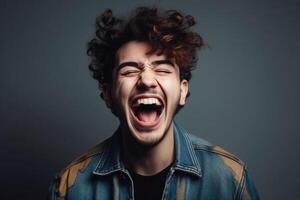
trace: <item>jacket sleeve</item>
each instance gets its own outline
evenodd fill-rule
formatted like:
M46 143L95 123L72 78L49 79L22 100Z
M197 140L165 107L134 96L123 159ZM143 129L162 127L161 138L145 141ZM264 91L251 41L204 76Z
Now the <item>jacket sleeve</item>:
M57 187L58 181L58 176L55 176L55 179L54 177L50 184L49 189L47 196L47 200L66 200L63 198L61 198L57 196L57 191L58 185Z
M260 199L258 193L256 189L252 178L247 168L244 168L243 175L238 187L238 191L237 195L235 199L238 200L258 200Z

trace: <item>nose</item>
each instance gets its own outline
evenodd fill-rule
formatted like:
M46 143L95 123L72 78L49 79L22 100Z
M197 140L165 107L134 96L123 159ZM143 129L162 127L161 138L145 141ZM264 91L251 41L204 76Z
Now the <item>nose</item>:
M154 70L149 69L145 69L144 67L144 69L140 74L138 82L138 86L140 89L144 89L155 88L157 85L157 80L155 79L155 75L152 71Z

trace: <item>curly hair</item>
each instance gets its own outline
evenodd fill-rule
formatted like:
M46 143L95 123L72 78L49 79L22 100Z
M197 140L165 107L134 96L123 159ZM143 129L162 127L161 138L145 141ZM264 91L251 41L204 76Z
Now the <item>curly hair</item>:
M197 50L201 48L204 44L200 35L190 30L190 29L195 23L194 18L190 15L186 15L186 16L175 10L169 10L161 12L156 8L139 7L135 11L134 15L126 21L115 17L113 14L112 10L108 9L96 19L96 35L88 44L87 54L91 57L91 61L89 68L92 73L93 78L97 80L100 88L106 83L111 84L112 82L112 73L115 66L115 59L117 50L123 45L130 41L144 41L149 43L151 47L150 51L147 54L157 53L166 55L167 58L174 58L180 70L180 80L186 79L188 82L191 78L191 70L194 69L197 59Z

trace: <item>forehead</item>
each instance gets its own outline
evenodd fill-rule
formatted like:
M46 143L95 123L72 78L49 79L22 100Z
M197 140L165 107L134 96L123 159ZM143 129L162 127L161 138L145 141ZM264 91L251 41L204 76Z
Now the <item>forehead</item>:
M144 42L134 41L130 41L119 48L117 52L116 57L117 64L119 64L122 62L130 61L143 62L159 59L166 59L166 56L162 54L162 55L153 54L149 55L147 55L147 52L149 52L151 48L149 44L150 43Z

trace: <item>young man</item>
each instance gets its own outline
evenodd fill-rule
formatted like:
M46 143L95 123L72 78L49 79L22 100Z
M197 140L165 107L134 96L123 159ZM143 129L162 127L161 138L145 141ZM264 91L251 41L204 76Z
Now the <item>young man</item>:
M125 21L115 18L110 9L103 13L97 20L97 26L96 37L90 41L88 48L88 54L93 58L89 67L98 83L101 89L101 96L114 115L118 117L121 124L113 136L95 147L73 162L59 174L50 188L50 199L152 199L259 199L254 186L244 164L236 157L220 148L189 134L181 127L173 122L174 116L186 102L189 93L188 89L191 76L191 70L196 62L196 53L203 45L202 38L190 29L195 23L191 16L186 16L174 10L161 12L154 8L143 8L137 9L134 15L129 20Z

